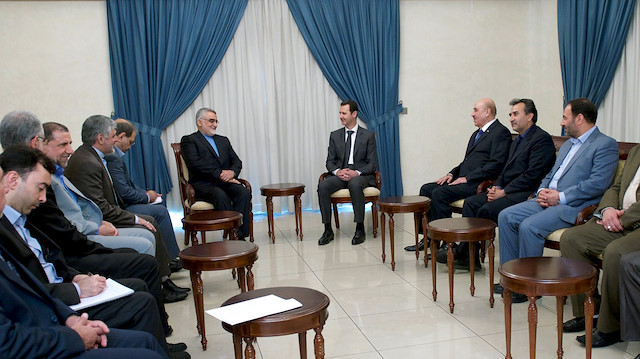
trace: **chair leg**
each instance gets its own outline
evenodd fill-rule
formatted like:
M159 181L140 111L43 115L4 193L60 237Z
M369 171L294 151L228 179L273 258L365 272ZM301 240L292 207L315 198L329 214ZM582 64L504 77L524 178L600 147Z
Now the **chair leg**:
M337 203L334 202L333 204L332 202L334 215L336 227L338 230L340 227L339 221L339 217L337 207Z
M185 229L184 232L184 245L189 245L190 237L190 233L189 231Z
M373 235L375 239L377 236L378 218L377 201L373 201L372 204L373 230Z
M254 238L253 223L253 214L252 210L250 210L249 215L250 218L248 219L250 220L249 227L250 242L254 242Z

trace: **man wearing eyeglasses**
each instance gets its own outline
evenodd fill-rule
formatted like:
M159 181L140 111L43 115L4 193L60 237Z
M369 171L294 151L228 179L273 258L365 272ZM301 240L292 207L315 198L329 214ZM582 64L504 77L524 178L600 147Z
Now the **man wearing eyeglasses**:
M194 187L196 200L202 200L213 204L217 210L232 210L242 213L244 220L238 231L238 237L243 239L249 235L249 225L251 198L251 192L238 181L238 177L242 168L242 162L234 151L228 138L217 134L218 120L216 112L209 108L202 108L196 112L196 124L198 131L192 134L181 137L181 152L189 171L189 183Z

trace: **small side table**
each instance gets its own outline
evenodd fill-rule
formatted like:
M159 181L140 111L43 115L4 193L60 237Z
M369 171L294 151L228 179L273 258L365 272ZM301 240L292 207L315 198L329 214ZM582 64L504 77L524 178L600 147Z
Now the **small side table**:
M326 295L313 289L297 287L274 287L255 290L237 295L224 302L221 306L225 306L252 299L272 294L285 299L294 298L302 303L302 307L256 319L233 326L223 322L222 325L225 330L233 334L234 351L236 359L242 359L242 341L246 342L245 359L255 359L255 350L253 346L256 337L267 337L293 334L297 333L299 338L300 358L307 359L306 332L311 329L315 330L314 345L314 351L316 359L323 359L325 354L322 332L323 327L328 317L328 308L330 301Z
M242 224L242 216L239 212L233 211L204 210L200 211L195 211L183 218L182 220L185 233L185 238L191 238L191 245L198 245L197 232L200 231L202 236L202 242L206 244L205 233L207 231L225 230L229 231L229 238L232 240L238 240L237 230Z
M506 347L506 359L511 359L511 300L512 292L523 293L528 297L529 301L528 313L530 358L535 358L536 350L537 310L536 302L537 296L555 296L557 312L557 332L558 342L557 357L562 359L563 308L566 296L582 293L587 293L584 305L585 311L586 358L591 358L593 321L594 309L593 296L597 283L597 272L594 266L585 262L573 259L557 257L530 257L510 260L498 268L501 277L500 282L504 289L503 294L504 300Z
M391 258L391 264L392 270L395 270L394 249L394 222L393 215L396 213L414 213L416 259L419 259L418 242L418 234L419 228L418 217L418 213L422 213L423 228L426 228L427 213L430 209L430 204L431 200L427 197L421 196L398 196L379 199L378 204L380 210L382 239L382 260L384 264L386 259L385 250L385 213L389 213L389 228L390 236ZM427 260L425 250L425 266Z
M197 320L197 330L201 337L201 341L204 351L207 347L207 341L205 331L203 296L203 283L201 277L201 272L206 271L230 269L237 269L237 279L241 292L252 291L254 287L254 277L251 270L254 262L258 259L258 246L252 243L243 241L221 241L192 246L181 251L179 255L183 263L184 268L189 269L194 296Z
M436 251L436 241L440 240L445 241L448 245L447 261L449 274L450 312L453 313L454 309L453 283L454 265L453 242L469 242L470 269L470 294L473 296L475 292L474 280L475 268L475 242L489 241L489 274L490 278L489 283L490 297L489 302L492 309L494 305L493 287L494 273L494 258L495 252L494 241L496 224L491 220L480 218L475 218L464 217L460 218L446 218L432 221L428 223L427 228L428 237L431 239L431 249L432 257ZM433 301L437 300L436 279L436 265L432 265ZM426 252L425 254L425 267L427 263Z
M272 198L278 196L294 196L295 217L296 229L296 235L299 235L301 242L303 238L302 227L301 200L301 196L305 190L305 185L298 183L279 183L275 184L271 184L260 187L261 195L266 196L268 227L268 234L271 238L273 243L275 243L274 216L273 211L273 203Z

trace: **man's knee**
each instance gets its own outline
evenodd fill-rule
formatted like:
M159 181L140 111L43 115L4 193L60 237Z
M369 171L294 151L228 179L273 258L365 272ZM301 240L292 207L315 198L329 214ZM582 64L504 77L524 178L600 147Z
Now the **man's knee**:
M439 186L435 183L428 183L421 186L419 194L422 196L431 197L433 189L438 187Z

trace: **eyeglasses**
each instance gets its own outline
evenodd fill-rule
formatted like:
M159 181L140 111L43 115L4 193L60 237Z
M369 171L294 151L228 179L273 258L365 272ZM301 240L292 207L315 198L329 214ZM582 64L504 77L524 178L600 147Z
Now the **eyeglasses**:
M205 121L206 121L210 123L210 124L217 123L218 123L218 120L214 118L210 119L202 118L199 119Z

